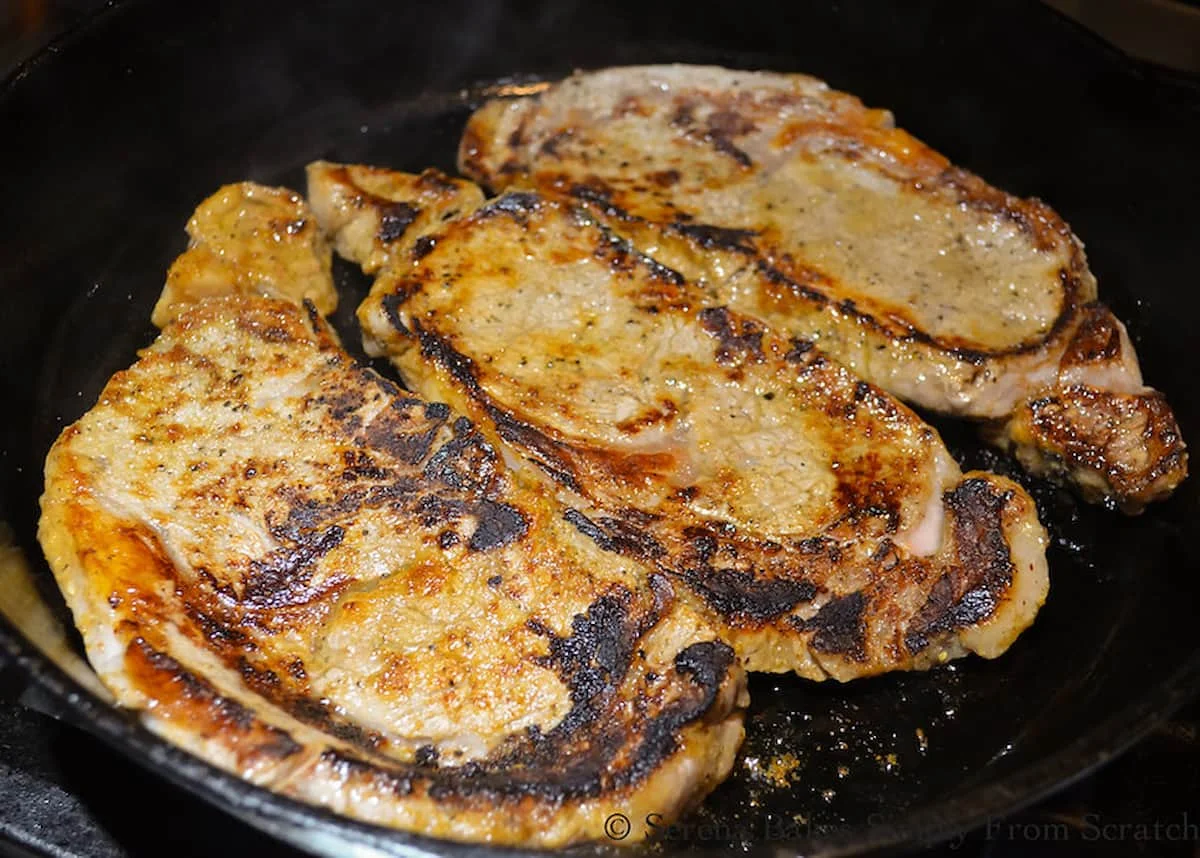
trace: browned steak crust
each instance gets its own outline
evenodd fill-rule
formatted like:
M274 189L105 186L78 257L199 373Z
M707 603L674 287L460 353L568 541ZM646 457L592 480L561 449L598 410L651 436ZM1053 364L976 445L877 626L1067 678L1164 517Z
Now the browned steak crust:
M705 307L701 292L676 271L640 251L582 210L525 192L509 193L395 243L360 314L369 350L391 356L412 388L469 413L517 461L531 461L559 490L570 523L605 551L656 564L717 619L748 668L843 679L928 665L972 651L997 656L1029 624L1046 593L1044 537L1028 495L1015 484L985 473L963 478L935 432L896 400L827 359L811 342L788 339L724 307ZM378 232L353 228L355 221L372 219L355 184L359 168L314 163L308 174L315 209L333 215L338 243L358 260L378 257ZM409 199L401 173L391 183L399 200ZM1003 562L976 549L980 542L1003 550ZM458 182L446 195L460 200L469 192Z
M48 457L40 538L98 672L121 704L139 711L150 727L216 764L272 789L375 822L453 839L551 846L604 837L603 821L611 812L678 814L727 775L740 739L745 680L731 650L699 615L678 601L666 577L601 549L569 523L545 489L514 476L474 425L445 406L415 398L347 357L313 309L260 299L205 300L179 317L131 368L114 376L91 411L64 432Z
M1120 323L1101 305L1080 242L1057 214L1041 201L1006 195L894 126L891 115L805 76L690 66L648 66L580 73L525 98L492 101L472 115L460 144L460 166L466 174L495 190L530 188L585 205L619 232L708 290L708 298L806 339L818 339L828 354L903 399L934 410L992 422L989 434L1033 469L1076 483L1088 499L1110 499L1131 512L1170 493L1186 475L1186 449L1174 417L1161 395L1144 385L1132 346ZM1113 335L1113 355L1082 358L1076 345L1090 339L1098 316ZM1119 402L1097 411L1077 389L1080 383ZM1040 427L1046 399L1058 400L1055 433Z

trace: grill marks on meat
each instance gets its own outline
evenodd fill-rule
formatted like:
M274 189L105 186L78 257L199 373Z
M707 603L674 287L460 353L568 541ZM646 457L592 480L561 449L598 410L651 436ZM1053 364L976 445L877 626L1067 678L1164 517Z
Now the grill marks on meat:
M402 249L420 254L431 247L432 237L412 248L413 237L427 234L440 222L462 211L472 210L483 202L483 193L471 182L450 178L432 168L419 174L405 174L362 165L335 165L318 162L330 178L330 193L310 200L320 224L334 237L337 252L344 257L359 260L366 273L374 273L387 264L399 261L397 255Z
M726 776L741 738L744 679L731 651L701 616L678 600L666 578L599 547L570 523L544 488L511 473L477 427L440 404L425 403L351 361L316 314L286 302L235 297L203 301L173 321L133 367L114 376L91 411L62 434L47 460L40 538L98 672L122 705L138 710L151 728L216 764L272 789L366 820L455 839L550 846L603 837L603 821L611 812L677 814Z
M1028 468L1075 483L1089 500L1111 499L1131 512L1170 493L1186 475L1186 451L1175 417L1159 393L1144 386L1134 351L1119 321L1096 298L1096 286L1079 241L1047 205L1000 192L894 126L891 116L809 77L691 66L652 66L579 73L533 96L489 102L472 116L462 138L459 161L464 173L496 190L531 189L583 204L640 247L653 247L655 257L704 287L711 305L726 305L806 340L818 339L826 352L890 393L932 410L989 421L989 437L1014 451ZM1110 335L1103 350L1091 349L1099 330Z
M747 668L843 679L929 665L970 651L996 656L1031 622L1046 593L1044 535L1026 492L993 474L962 477L935 433L900 403L825 358L817 347L792 341L728 308L706 306L704 292L582 210L531 193L509 194L441 223L429 236L433 248L416 255L418 236L380 274L359 313L370 352L391 356L412 388L468 414L516 460L533 462L568 507L564 520L606 552L650 563L684 585L696 604L717 619ZM309 169L309 192L318 210L356 193L340 188L346 168L317 163ZM980 537L1004 547L1006 564L1000 574L972 549ZM989 609L968 614L957 607L968 595ZM371 215L349 209L338 216L344 225ZM956 503L966 491L995 502ZM929 607L939 580L949 595ZM359 247L356 259L371 258L374 248Z

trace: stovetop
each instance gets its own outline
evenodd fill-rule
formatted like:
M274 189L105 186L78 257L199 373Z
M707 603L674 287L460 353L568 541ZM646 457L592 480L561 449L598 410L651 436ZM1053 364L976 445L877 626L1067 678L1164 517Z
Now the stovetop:
M81 731L51 716L54 704L15 672L0 665L0 858L162 858L211 858L215 855L296 858L299 853L197 799L124 758ZM1011 817L995 819L974 832L920 853L923 858L1033 858L1040 856L1083 855L1099 858L1200 858L1200 706L1199 702L1179 713L1123 756L1063 791Z

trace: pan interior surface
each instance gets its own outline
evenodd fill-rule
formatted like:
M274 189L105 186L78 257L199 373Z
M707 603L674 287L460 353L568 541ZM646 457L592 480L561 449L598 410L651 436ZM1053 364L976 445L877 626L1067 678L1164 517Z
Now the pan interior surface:
M1037 4L926 2L903 12L863 1L739 15L733 23L678 12L670 3L572 4L446 0L383 11L368 1L299 10L279 4L221 3L201 11L176 4L130 3L108 12L20 74L0 99L0 121L14 131L15 154L0 168L12 193L0 242L7 312L0 317L6 411L1 514L33 563L41 594L70 626L34 539L42 460L59 431L89 408L107 379L153 338L148 319L170 261L184 246L183 224L196 203L222 183L246 178L303 189L303 164L319 157L415 170L432 165L451 172L459 133L472 107L503 86L560 76L574 68L649 61L693 61L811 73L897 114L898 124L1002 188L1047 199L1084 239L1103 296L1129 325L1148 380L1171 398L1187 437L1200 437L1200 406L1188 395L1197 363L1187 318L1195 307L1187 256L1200 168L1189 153L1200 129L1197 91L1147 80ZM733 775L699 810L660 834L663 852L838 853L943 836L1013 808L1098 763L1138 736L1200 677L1200 646L1189 625L1200 596L1195 543L1189 538L1200 500L1191 480L1171 500L1134 519L1080 504L1070 494L1022 475L957 423L937 424L963 466L1000 470L1029 486L1052 536L1050 597L1034 626L994 663L974 657L926 674L893 675L846 685L812 683L785 676L754 676L746 742ZM91 718L92 728L132 754L159 754L174 777L275 833L331 855L345 841L393 853L474 854L478 849L389 834L258 793L206 767L186 765L124 719ZM369 283L348 265L337 263L341 305L334 322L352 351L360 340L353 314ZM61 689L66 681L27 650L24 662ZM100 705L83 695L70 703L90 718Z

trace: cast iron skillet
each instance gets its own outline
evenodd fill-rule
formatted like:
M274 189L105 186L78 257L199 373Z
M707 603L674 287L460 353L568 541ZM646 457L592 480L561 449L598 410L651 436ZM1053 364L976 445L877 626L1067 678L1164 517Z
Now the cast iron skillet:
M319 156L415 169L430 165L452 170L455 141L470 108L502 77L558 77L574 68L675 59L808 72L895 112L902 126L1003 188L1049 200L1084 238L1104 296L1129 324L1149 379L1169 394L1188 438L1200 438L1200 406L1190 394L1196 368L1195 200L1200 189L1200 92L1193 83L1151 77L1038 4L944 0L886 7L875 2L702 5L645 0L583 4L558 0L439 0L435 2L229 3L130 2L110 7L17 72L0 95L0 123L9 154L0 163L6 202L0 234L0 344L4 373L1 513L34 563L48 605L63 611L34 539L42 460L55 435L91 405L104 381L153 336L147 320L168 263L184 244L183 225L194 204L224 182L247 178L300 186L302 164ZM1190 540L1200 506L1195 478L1170 501L1135 519L1077 505L1069 495L1027 479L1054 536L1051 597L1034 627L996 663L973 659L930 674L893 676L842 686L756 676L746 746L733 778L667 838L665 852L724 852L733 844L755 855L840 854L931 842L1014 810L1111 758L1189 697L1200 684L1200 643L1192 620L1200 593L1196 544ZM93 734L208 800L289 841L324 855L477 855L488 851L381 830L265 793L177 751L83 689L7 624L0 624L0 642ZM969 431L947 423L943 432L966 466L1011 467L975 444ZM337 320L349 343L357 340L351 314L366 284L346 266L337 267L344 300Z

